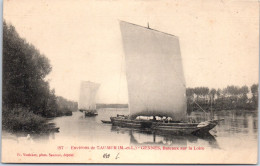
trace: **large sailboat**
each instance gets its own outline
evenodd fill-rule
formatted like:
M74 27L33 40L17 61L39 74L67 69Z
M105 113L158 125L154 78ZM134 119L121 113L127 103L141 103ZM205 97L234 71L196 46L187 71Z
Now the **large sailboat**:
M100 85L99 84L88 81L83 81L81 82L80 91L80 95L79 99L78 106L79 111L84 113L85 116L94 116L98 115L96 108L96 95Z
M185 133L185 134L201 132L207 132L213 128L218 124L218 120L212 120L201 122L191 122L187 119L186 108L187 110L186 95L186 88L179 42L178 37L173 35L155 30L148 27L145 27L122 21L120 21L120 26L125 57L127 83L128 87L128 100L130 115L128 116L124 116L110 117L113 126L132 127L151 130L160 132L163 131L173 133Z

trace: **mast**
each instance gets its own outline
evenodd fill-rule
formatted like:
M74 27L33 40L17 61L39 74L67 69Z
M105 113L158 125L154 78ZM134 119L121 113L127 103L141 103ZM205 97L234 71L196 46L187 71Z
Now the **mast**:
M149 28L140 26L122 21L121 20L120 25L123 43L126 65L126 75L128 88L130 116L133 118L140 115L149 116L163 116L172 117L173 120L183 120L186 114L186 95L185 81L183 71L182 62L178 37Z

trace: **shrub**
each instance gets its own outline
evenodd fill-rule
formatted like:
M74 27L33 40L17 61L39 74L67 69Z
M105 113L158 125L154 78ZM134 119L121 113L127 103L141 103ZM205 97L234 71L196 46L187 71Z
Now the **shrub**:
M2 125L3 129L11 131L35 131L40 129L44 124L45 121L46 123L46 119L40 116L35 114L27 109L23 108L16 108L9 110L7 108L3 108Z

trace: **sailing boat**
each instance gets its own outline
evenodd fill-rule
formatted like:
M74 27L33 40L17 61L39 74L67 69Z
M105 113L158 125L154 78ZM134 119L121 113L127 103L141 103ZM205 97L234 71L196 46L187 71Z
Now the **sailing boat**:
M80 90L80 94L78 106L80 112L82 112L86 115L84 116L94 116L98 115L97 111L96 110L96 102L95 100L97 91L98 91L100 85L99 84L88 81L82 81L81 83Z
M179 42L178 37L173 35L155 30L148 27L144 27L123 21L120 21L120 26L122 37L126 66L126 74L128 89L129 106L130 116L124 116L110 117L113 126L131 127L176 133L185 133L185 134L201 132L207 132L213 128L218 124L218 120L213 120L197 123L188 122L186 115L187 104L186 103L186 89ZM151 119L140 119L140 117L154 117Z

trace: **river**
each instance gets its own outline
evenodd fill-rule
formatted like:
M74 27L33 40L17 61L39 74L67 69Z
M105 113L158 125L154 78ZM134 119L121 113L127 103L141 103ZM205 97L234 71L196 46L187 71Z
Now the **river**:
M35 146L39 145L43 146L54 145L71 145L75 146L90 145L108 145L141 146L152 145L168 147L187 147L202 148L208 152L224 152L227 154L237 152L242 154L245 153L257 153L258 139L258 116L257 111L234 110L226 111L220 111L214 114L214 118L219 119L223 118L224 120L219 123L215 128L210 131L210 135L202 136L195 136L191 135L187 136L165 135L158 135L150 133L145 133L138 130L124 128L112 127L111 124L103 124L100 120L109 120L110 117L119 114L128 115L128 109L117 109L107 108L107 109L98 109L98 116L94 117L84 117L82 112L73 112L73 116L66 116L55 118L50 120L51 123L55 123L58 128L59 126L59 132L55 133L36 134L30 133L11 133L3 132L2 138L3 140L3 146L8 144L13 141L12 145L15 144L22 144L28 146L32 145ZM195 113L191 115L195 118L199 118L203 117L203 113ZM28 136L30 141L28 143Z

